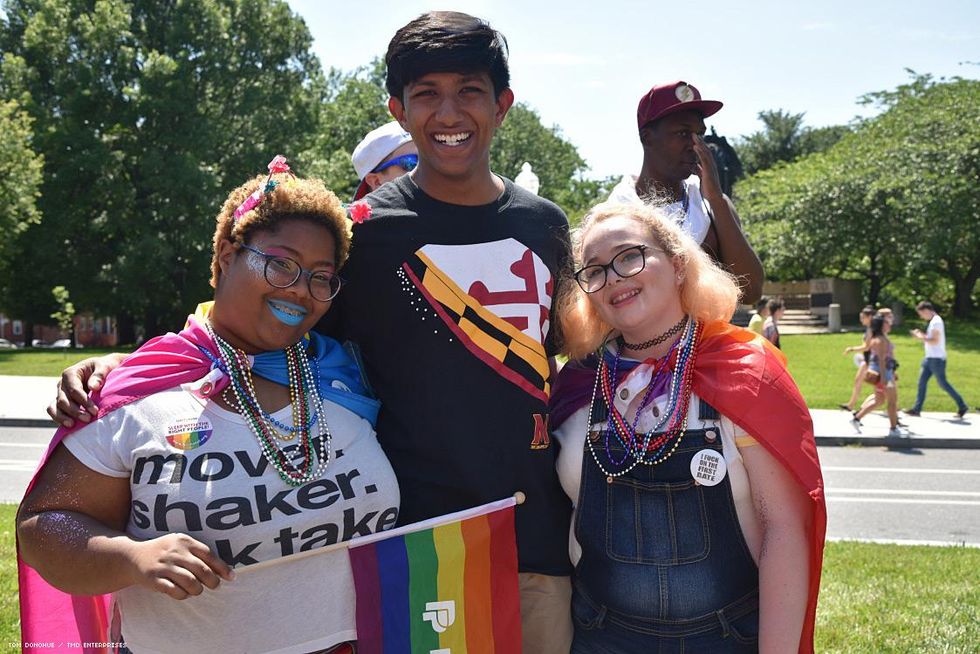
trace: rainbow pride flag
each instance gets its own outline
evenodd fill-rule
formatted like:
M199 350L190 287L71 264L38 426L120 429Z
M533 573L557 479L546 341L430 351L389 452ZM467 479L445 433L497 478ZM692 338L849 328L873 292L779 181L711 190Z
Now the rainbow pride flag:
M517 553L514 526L514 497L479 507L417 523L357 540L349 549L356 591L357 650L359 654L511 654L521 651L521 632Z

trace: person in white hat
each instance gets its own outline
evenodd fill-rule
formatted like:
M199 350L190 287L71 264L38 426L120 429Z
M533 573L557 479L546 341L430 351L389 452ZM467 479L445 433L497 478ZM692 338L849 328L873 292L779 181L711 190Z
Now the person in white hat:
M413 170L418 165L418 152L410 134L403 129L396 120L370 131L355 148L351 158L360 182L353 199L355 201L387 182Z

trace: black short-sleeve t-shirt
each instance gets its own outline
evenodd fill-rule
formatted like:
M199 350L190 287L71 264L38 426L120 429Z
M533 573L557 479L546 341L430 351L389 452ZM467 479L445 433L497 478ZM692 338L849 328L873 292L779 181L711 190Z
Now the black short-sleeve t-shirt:
M351 255L341 273L346 282L329 313L329 332L358 344L371 385L383 403L376 432L399 480L402 499L399 522L405 524L474 506L524 491L527 501L515 511L521 571L559 575L570 573L567 549L570 508L554 469L558 449L548 433L549 356L553 354L552 304L556 281L569 256L567 219L558 207L504 180L505 192L491 204L479 206L450 205L426 195L407 175L385 185L366 198L372 209L370 219L354 226Z

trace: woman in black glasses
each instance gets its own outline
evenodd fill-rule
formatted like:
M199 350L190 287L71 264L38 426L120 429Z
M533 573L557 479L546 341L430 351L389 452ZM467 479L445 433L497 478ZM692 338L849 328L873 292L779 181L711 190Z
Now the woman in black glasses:
M18 517L18 540L22 557L21 589L25 640L58 640L58 634L40 632L53 616L80 624L62 624L60 636L88 633L81 616L112 616L111 639L136 651L308 651L343 648L354 638L354 592L347 552L334 549L311 557L302 554L394 526L399 506L398 482L373 433L379 404L367 394L355 362L338 343L309 331L330 307L343 282L336 272L350 249L346 215L338 199L317 180L296 179L278 156L269 172L233 190L218 215L211 266L215 301L206 319L190 319L184 331L151 340L113 372L93 399L99 407L97 420L74 431L60 430L45 464L22 503ZM296 598L305 598L301 615L296 612ZM46 619L37 621L34 607L45 611Z
M813 625L825 523L822 483L808 411L778 352L758 334L728 324L739 294L734 280L655 208L631 205L599 205L585 219L575 247L578 290L558 312L571 361L561 370L553 392L550 419L561 448L557 465L561 483L576 507L569 549L575 568L572 609L575 625L574 654L598 651L619 654L659 651L736 652L813 652Z

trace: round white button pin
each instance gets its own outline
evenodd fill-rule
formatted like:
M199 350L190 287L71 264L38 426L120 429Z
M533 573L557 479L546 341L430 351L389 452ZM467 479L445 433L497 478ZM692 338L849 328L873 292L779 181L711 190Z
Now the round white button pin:
M714 486L720 483L724 478L727 472L727 465L723 456L719 451L712 449L704 449L695 454L691 461L690 468L692 476L697 483L707 486Z

